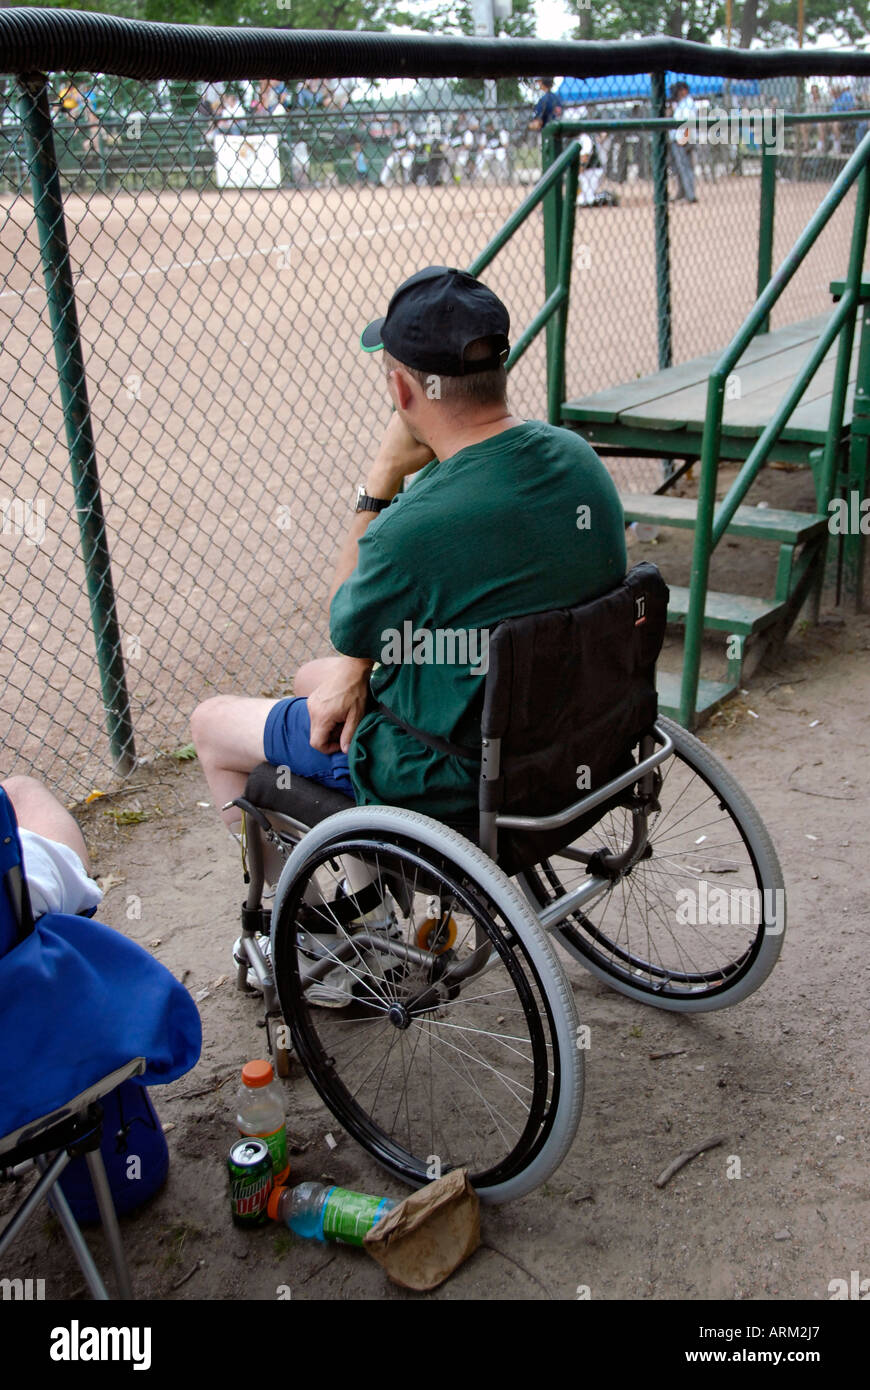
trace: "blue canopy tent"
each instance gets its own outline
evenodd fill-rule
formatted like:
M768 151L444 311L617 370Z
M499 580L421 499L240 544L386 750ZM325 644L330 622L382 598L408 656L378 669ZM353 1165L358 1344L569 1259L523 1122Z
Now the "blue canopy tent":
M555 94L563 106L632 100L641 101L651 99L651 78L649 72L626 76L600 76L587 78L565 77ZM676 82L685 80L694 96L722 97L727 79L719 77L707 77L681 73L667 72L665 76L666 92ZM753 79L731 79L730 84L730 98L760 95L760 81Z

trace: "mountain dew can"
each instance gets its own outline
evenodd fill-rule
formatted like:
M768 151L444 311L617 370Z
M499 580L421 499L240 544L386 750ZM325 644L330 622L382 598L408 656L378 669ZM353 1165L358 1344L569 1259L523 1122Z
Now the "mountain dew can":
M273 1165L270 1150L262 1140L255 1138L244 1138L233 1144L228 1158L232 1219L235 1224L242 1227L253 1227L265 1224L268 1220L267 1205L272 1186Z

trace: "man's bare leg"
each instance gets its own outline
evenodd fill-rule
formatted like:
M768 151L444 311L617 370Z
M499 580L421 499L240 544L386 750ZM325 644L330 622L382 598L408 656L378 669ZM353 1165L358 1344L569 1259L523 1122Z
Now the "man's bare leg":
M12 803L19 827L32 831L46 838L65 845L74 851L81 860L86 873L90 874L89 858L81 831L77 823L68 811L39 780L26 776L13 776L4 780L2 784Z
M243 794L249 773L265 759L263 738L268 714L278 701L270 699L219 695L206 700L195 709L191 718L191 731L195 747L217 810L231 834L238 836L241 829L242 814L238 807L221 808ZM277 882L284 860L271 845L264 843L264 871L267 882Z
M242 795L249 773L265 760L264 733L268 713L279 701L271 699L218 695L205 701L195 709L191 718L191 730L194 744L216 807L229 829L237 829L241 818L238 808L220 809L227 803Z
M191 730L194 744L217 809L243 794L248 774L265 759L264 734L268 713L280 701L272 699L219 695L206 700L195 709L191 718ZM342 659L328 656L305 663L294 678L294 694L307 699ZM229 828L236 828L241 816L236 807L220 814Z
M238 835L241 825L241 813L237 807L221 810L225 805L243 794L249 773L265 760L264 735L268 713L280 701L271 699L219 695L206 700L195 709L191 718L192 738L217 810L231 834ZM301 667L294 680L294 694L306 699L341 662L342 658L328 657L311 661ZM265 845L265 877L273 884L280 875L284 860L271 845Z

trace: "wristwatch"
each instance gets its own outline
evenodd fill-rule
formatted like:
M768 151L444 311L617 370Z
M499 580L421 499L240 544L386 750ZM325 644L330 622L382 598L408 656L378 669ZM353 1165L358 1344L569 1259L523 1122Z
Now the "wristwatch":
M357 490L355 512L369 511L378 513L390 505L391 499L385 499L372 497L367 494L363 485L360 485Z

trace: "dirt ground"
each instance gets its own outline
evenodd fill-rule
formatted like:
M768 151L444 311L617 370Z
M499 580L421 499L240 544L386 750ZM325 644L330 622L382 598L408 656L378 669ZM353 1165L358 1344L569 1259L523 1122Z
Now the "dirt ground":
M774 666L766 663L702 733L756 803L778 848L787 887L789 923L779 964L759 992L731 1010L691 1017L657 1012L610 992L563 954L581 1019L593 1029L583 1118L571 1152L549 1183L519 1202L483 1211L483 1246L431 1299L575 1299L580 1285L595 1299L828 1299L831 1280L869 1273L867 988L870 983L870 877L866 855L870 729L870 618L827 605L817 628L800 623ZM236 850L217 823L198 764L164 759L142 769L120 794L79 809L96 868L108 887L102 917L146 945L186 984L200 1005L204 1033L203 1057L192 1073L151 1093L167 1132L171 1161L168 1185L151 1203L122 1223L138 1295L154 1299L275 1299L279 1285L290 1286L293 1299L409 1299L361 1252L298 1240L277 1227L245 1234L230 1223L224 1162L234 1131L230 1105L240 1065L266 1049L258 999L236 993L229 959L242 889ZM336 1124L295 1064L286 1089L293 1175L399 1197L404 1194ZM64 1242L42 1222L18 1242L5 1274L45 1279L48 1299L81 1297L82 1279ZM724 1140L658 1189L653 1179L681 1152L714 1135ZM680 536L672 532L643 547L670 578L678 579ZM144 811L144 822L117 825L114 812ZM130 894L141 899L141 920L126 920ZM92 1240L104 1259L105 1245L98 1230Z

